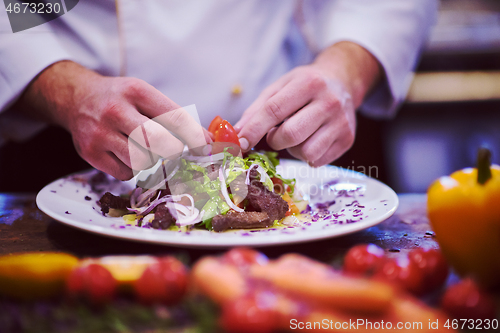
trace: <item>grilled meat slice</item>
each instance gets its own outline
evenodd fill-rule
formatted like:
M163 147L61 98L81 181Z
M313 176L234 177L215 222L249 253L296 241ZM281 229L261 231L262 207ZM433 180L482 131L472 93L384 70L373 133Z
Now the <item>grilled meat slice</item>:
M172 216L168 207L164 204L160 204L155 208L154 217L154 218L151 223L152 228L157 229L168 229L171 225L175 224L176 220L174 216Z
M130 204L129 200L123 198L119 196L116 196L110 193L111 192L106 192L100 199L98 202L99 203L101 207L101 211L106 214L109 213L109 208L113 209L126 210L127 208Z
M213 217L212 222L212 226L214 231L219 232L224 231L230 229L240 229L261 228L270 227L273 223L266 212L237 212L231 211L224 215L217 215Z
M282 199L280 195L270 191L266 188L264 184L260 182L260 174L255 170L251 170L250 179L250 184L248 187L248 193L246 199L249 200L245 211L267 212L272 224L276 220L280 220L285 217L285 215L289 208L288 203Z

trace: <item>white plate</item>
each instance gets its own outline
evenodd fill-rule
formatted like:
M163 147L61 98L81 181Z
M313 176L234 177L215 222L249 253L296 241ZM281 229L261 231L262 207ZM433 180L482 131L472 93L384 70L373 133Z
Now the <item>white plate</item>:
M92 192L90 186L86 181L96 170L73 175L55 181L44 187L38 194L36 200L38 207L45 213L56 220L71 226L102 235L143 242L185 247L221 248L235 246L262 246L279 245L311 241L341 236L362 230L382 222L394 213L398 205L398 198L395 192L384 184L363 174L340 168L329 166L313 169L303 162L283 159L278 167L278 172L286 178L296 178L298 187L310 201L313 211L302 216L299 222L293 218L287 218L288 227L253 230L241 230L218 233L202 230L196 230L188 232L149 229L126 225L123 219L103 216L96 202L100 196ZM105 189L115 194L125 193L133 187L133 183L115 181ZM318 209L317 204L336 200L329 208L328 214Z

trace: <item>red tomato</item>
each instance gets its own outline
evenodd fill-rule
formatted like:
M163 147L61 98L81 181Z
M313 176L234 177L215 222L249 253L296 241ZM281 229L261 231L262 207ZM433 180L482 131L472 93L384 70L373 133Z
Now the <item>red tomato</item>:
M75 298L76 298L83 294L84 286L84 275L82 267L77 267L77 268L73 270L67 278L66 283L66 292L70 297Z
M472 319L476 320L487 319L494 319L496 314L495 304L493 299L490 295L479 289L475 282L470 279L465 279L451 286L446 290L441 301L442 309L451 316L457 319Z
M416 264L422 273L424 281L424 292L429 292L434 290L441 286L446 281L448 274L448 266L445 259L439 250L433 249L426 250L424 249L419 248L411 250L408 256L410 261Z
M268 259L263 253L254 250L249 248L243 247L238 248L234 248L227 252L223 255L223 259L226 263L238 266L239 267L245 266L253 264L257 264L262 265L267 263Z
M238 136L236 132L230 123L226 120L222 120L215 132L215 142L228 142L233 143L239 146L239 140Z
M376 269L379 264L383 261L384 255L384 250L381 248L373 244L362 244L353 247L349 250L345 256L344 260L343 271L347 273L359 275L371 275Z
M248 296L228 302L222 306L222 312L220 324L226 332L255 333L255 332L264 333L272 332L277 326L277 314L272 310L272 306L268 306L259 300L259 295L248 295Z
M86 266L80 267L74 270L73 271L68 278L66 286L68 294L73 297L83 296L86 299L91 303L95 305L102 305L112 300L115 295L117 287L117 282L110 272L103 266L96 264L91 264Z
M415 263L411 262L407 257L400 257L396 258L386 258L378 267L373 278L385 281L391 284L393 284L402 289L410 292L416 295L421 295L424 288L424 281L422 273Z
M187 269L180 261L172 257L160 258L158 262L153 264L146 268L140 278L134 282L134 288L136 296L141 302L146 304L161 303L169 305L177 303L185 294L187 287Z
M209 126L208 129L208 131L215 135L215 132L221 123L222 122L222 118L220 116L216 116L212 121Z
M283 182L280 178L274 177L271 178L271 179L273 183L274 191L276 193L281 195L285 193L285 188Z

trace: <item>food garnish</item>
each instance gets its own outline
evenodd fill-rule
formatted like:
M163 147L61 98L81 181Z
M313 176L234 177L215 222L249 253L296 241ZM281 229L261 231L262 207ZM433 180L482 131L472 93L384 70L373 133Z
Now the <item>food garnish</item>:
M99 200L102 212L110 216L123 216L128 225L134 222L137 226L158 229L189 228L203 228L219 232L231 229L269 228L288 215L301 213L296 203L306 208L295 188L295 180L282 178L275 170L278 164L277 153L269 152L251 152L245 157L241 156L239 147L233 144L226 144L222 152L200 156L186 152L176 159L162 161L160 167L146 179L138 182L137 186L128 197L117 196L107 192ZM205 146L213 152L221 146L215 144Z

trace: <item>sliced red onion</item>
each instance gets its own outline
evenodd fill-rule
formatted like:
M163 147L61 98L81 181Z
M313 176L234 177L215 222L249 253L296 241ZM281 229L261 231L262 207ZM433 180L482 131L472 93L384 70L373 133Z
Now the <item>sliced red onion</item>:
M261 165L254 163L253 165L252 163L247 171L247 175L245 183L247 185L251 184L250 183L250 172L252 168L256 167L256 171L258 171L261 177L260 178L260 182L264 183L269 176L268 176L266 171L265 170Z
M191 203L190 207L185 206L179 203L167 203L169 209L173 209L177 211L177 219L176 224L180 226L184 226L194 224L199 221L199 211L194 205L194 198L189 194L183 194L181 195L172 196L174 201L180 201L183 197L187 197L190 199Z
M138 187L132 191L130 198L130 203L132 208L136 208L137 207L136 204L138 196L142 193L142 188Z
M158 189L162 188L175 174L179 169L179 164L177 164L174 169L166 178L161 180L160 182L150 189L149 189L137 197L137 201L136 206L137 207L143 206L155 193Z
M153 197L158 189L159 189L166 184L165 183L163 180L156 185L153 188L149 189L140 195L138 197L136 206L139 207L143 206L147 201Z
M236 206L229 197L228 191L227 190L227 186L225 182L223 169L222 166L219 170L219 178L221 185L221 191L224 198L227 204L233 209L238 212L244 212L244 210Z
M258 164L252 164L247 171L247 173L245 183L246 185L250 185L250 172L253 167L257 165Z
M158 199L159 198L156 199L147 206L139 208L128 208L128 210L133 212L139 215L144 215L148 213L155 208L158 204L170 201L172 200L172 196L168 195L163 197Z
M191 204L191 209L194 208L194 199L191 195L186 193L187 194L174 195L172 196L172 200L174 201L178 201L182 200L183 197L187 197L190 200Z

